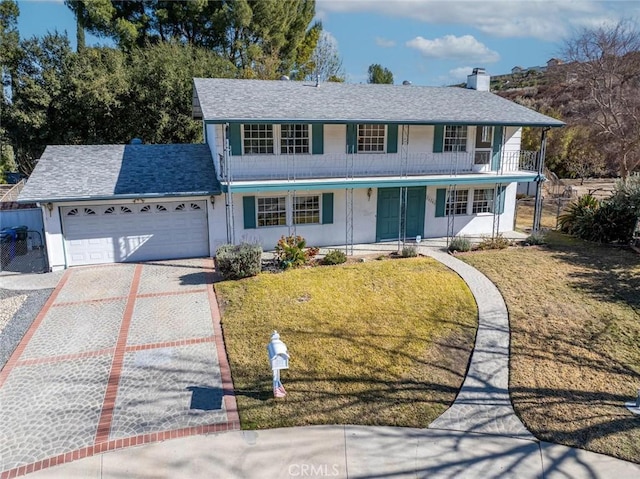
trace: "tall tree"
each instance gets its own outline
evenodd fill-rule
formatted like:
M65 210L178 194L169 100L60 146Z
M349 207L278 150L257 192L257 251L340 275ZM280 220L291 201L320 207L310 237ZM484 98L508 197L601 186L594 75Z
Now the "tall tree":
M200 47L170 43L161 43L147 48L136 48L131 52L128 64L129 90L124 101L127 106L122 122L128 126L127 136L123 136L120 141L128 141L133 136L142 138L146 143L189 143L202 141L202 123L192 119L193 77L209 77L228 78L237 76L237 71L234 65L214 52Z
M564 43L563 54L577 82L581 83L589 94L576 103L575 113L588 125L593 128L610 159L616 166L621 176L625 178L640 165L640 84L638 78L640 67L640 31L637 25L628 20L623 20L614 25L584 29Z
M14 157L12 148L8 142L9 140L6 130L4 126L9 107L10 101L5 94L5 90L10 92L13 77L15 70L15 65L19 49L19 34L17 26L17 22L19 15L19 9L17 3L12 0L2 0L0 3L0 183L2 180L4 171L11 171L15 169Z
M383 67L379 64L371 64L368 69L368 83L373 84L393 84L394 81L392 72L388 69Z
M234 77L238 74L235 66L215 52L196 46L164 42L144 48L135 47L129 52L107 47L93 48L87 47L76 53L70 50L68 37L57 34L51 34L41 38L34 38L22 42L22 54L19 58L13 104L9 105L6 127L22 171L28 175L47 144L94 144L127 143L134 137L139 137L148 143L186 143L202 141L202 124L191 119L192 77Z
M160 42L176 42L209 48L224 55L240 69L245 77L275 77L281 74L289 74L296 65L307 61L303 53L308 51L309 56L316 44L308 45L314 35L309 36L309 26L315 14L315 0L184 0L180 1L148 0L126 2L115 0L66 0L67 6L72 9L85 28L94 34L112 38L124 49L129 50L135 46L143 47Z
M321 30L321 24L318 30L319 37L312 55L309 62L298 70L296 77L309 80L330 81L343 82L345 76L341 58L339 54L336 41L330 34Z
M67 37L56 32L48 34L41 38L34 38L22 41L16 63L12 88L12 102L8 106L4 124L13 145L19 168L24 173L29 174L43 150L43 145L61 142L60 132L63 126L54 121L55 111L52 105L62 91L62 82L72 53Z

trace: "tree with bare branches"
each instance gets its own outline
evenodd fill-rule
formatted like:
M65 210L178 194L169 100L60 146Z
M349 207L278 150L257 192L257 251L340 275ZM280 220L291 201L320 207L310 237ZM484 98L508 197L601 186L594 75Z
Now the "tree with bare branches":
M564 43L562 54L574 79L583 86L585 94L575 104L575 115L592 128L607 158L614 163L623 179L640 167L640 30L637 24L629 20L621 20L616 24L584 29L578 32Z

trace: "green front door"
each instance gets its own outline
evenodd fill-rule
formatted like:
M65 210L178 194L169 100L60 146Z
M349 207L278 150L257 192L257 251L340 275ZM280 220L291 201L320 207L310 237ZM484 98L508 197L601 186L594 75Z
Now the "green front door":
M398 238L399 226L400 202L400 188L378 188L377 214L376 235L376 241L394 240Z
M377 212L376 241L385 241L398 239L400 235L401 193L401 188L379 188L378 193ZM407 189L406 220L406 238L414 238L418 235L423 235L426 197L426 187L412 187Z

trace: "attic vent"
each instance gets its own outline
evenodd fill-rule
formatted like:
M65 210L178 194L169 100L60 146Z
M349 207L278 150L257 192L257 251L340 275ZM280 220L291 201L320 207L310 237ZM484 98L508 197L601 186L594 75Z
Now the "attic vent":
M408 86L412 85L412 82L409 80L404 80L402 83L402 85Z

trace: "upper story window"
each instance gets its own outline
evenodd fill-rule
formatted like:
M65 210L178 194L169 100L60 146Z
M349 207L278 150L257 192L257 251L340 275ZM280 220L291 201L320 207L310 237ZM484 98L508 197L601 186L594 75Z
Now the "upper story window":
M310 125L306 124L284 124L280 125L266 124L243 124L243 154L247 155L280 154L306 154L310 153L311 136L310 133Z
M445 152L465 152L467 149L467 125L446 125L444 133L444 139L443 148Z
M482 126L478 128L476 142L476 147L481 148L491 148L491 144L493 137L493 126Z
M280 136L280 150L281 154L308 154L310 151L310 142L309 125L305 124L284 124L280 126L281 133Z
M358 136L357 141L358 147L358 152L366 153L371 152L385 152L385 125L375 124L360 124L358 127Z
M243 138L244 154L274 154L274 142L273 125L269 124L243 124Z

